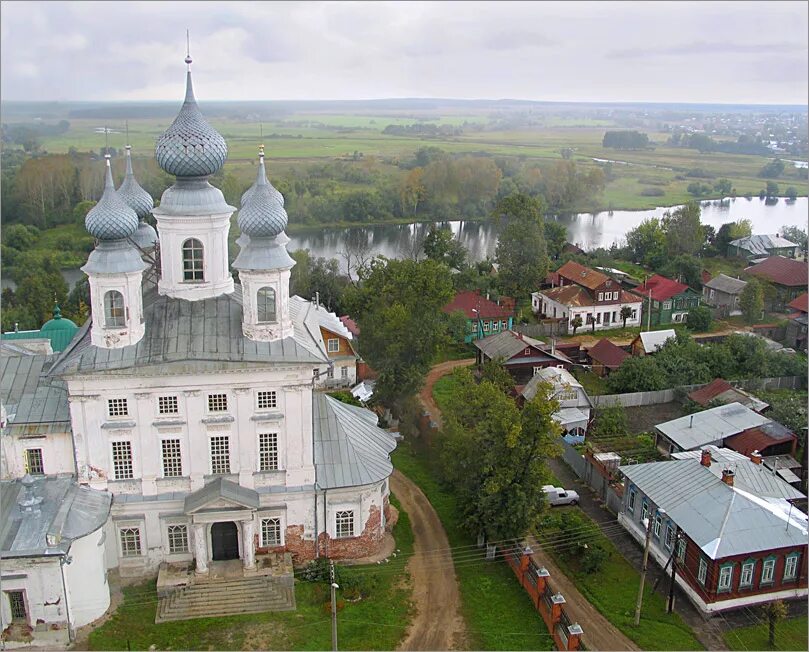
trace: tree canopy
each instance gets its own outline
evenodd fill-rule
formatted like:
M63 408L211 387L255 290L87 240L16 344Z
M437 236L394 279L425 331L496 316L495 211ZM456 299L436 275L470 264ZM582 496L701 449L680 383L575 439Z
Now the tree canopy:
M496 259L500 266L498 273L498 282L504 294L521 298L538 289L548 270L548 263L541 204L537 199L524 194L516 194L501 200L495 210L495 215L508 220L498 240L496 251Z

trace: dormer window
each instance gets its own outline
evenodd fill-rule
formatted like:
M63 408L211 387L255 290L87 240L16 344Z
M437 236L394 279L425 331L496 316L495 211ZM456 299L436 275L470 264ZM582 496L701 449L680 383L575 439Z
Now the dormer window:
M121 328L125 326L125 308L123 295L118 290L110 290L105 293L104 298L104 302L105 328Z
M257 293L257 318L258 322L276 322L276 294L274 289L270 287L261 287Z

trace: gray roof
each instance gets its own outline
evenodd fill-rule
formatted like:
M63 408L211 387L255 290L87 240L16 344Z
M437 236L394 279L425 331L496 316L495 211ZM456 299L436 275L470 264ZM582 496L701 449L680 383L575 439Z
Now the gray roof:
M46 424L61 424L69 431L70 417L65 383L59 379L45 375L57 356L27 355L24 356L0 356L0 401L6 411L10 427L15 428L20 426Z
M307 332L316 343L322 354L328 358L327 346L322 337L321 328L341 336L349 340L353 339L352 334L334 313L329 311L324 306L318 306L314 303L294 294L290 299L290 315L296 328Z
M112 499L112 494L78 485L71 477L41 476L35 479L29 476L21 480L1 482L0 554L4 557L32 557L67 554L72 542L97 530L104 525L109 515ZM26 511L21 502L35 503L30 511ZM24 484L33 480L29 490Z
M746 281L728 276L720 273L720 274L704 284L705 287L729 294L733 295L741 293L747 283Z
M676 340L676 332L672 329L667 329L665 330L641 332L639 335L645 351L647 353L652 353L657 351L665 344L668 339L675 338Z
M389 455L396 448L396 440L392 434L378 427L376 415L368 410L345 404L321 392L313 394L314 456L317 486L322 489L358 486L371 484L387 478L394 470Z
M237 241L241 249L231 266L238 270L260 270L291 269L296 263L288 253L285 245L289 240L285 233L281 232L274 237L252 237L247 234L243 234L244 240L241 242Z
M152 249L158 241L158 236L156 230L149 224L142 219L139 222L138 228L131 238L134 244L141 249L146 250Z
M92 207L85 217L85 227L89 234L99 240L118 240L126 238L132 235L138 227L138 218L136 214L115 191L110 165L110 160L107 155L105 162L106 166L105 185L102 196L96 205Z
M548 346L543 342L511 330L506 330L482 339L475 340L473 344L489 358L495 360L502 359L507 360L530 346L539 349L549 358L558 360L562 362L569 362L569 358L560 353L551 353ZM525 362L532 361L526 357ZM537 361L542 358L533 358Z
M735 240L730 242L729 245L745 250L754 255L769 256L771 249L777 249L794 247L798 247L798 245L776 234L777 235L753 235Z
M227 145L224 138L204 119L194 96L190 67L187 73L185 100L175 120L159 138L155 148L155 157L160 167L168 173L178 177L199 177L212 175L222 168L227 158Z
M259 497L258 492L222 477L218 477L199 489L187 495L184 500L184 512L187 514L196 512L213 502L221 499L254 509L259 506Z
M263 145L260 150L259 158L259 162L256 181L242 194L240 205L243 207L251 196L255 191L257 186L263 181L268 184L274 197L280 202L281 206L284 206L284 198L281 192L276 189L272 184L267 182L267 178L264 159Z
M704 445L719 441L748 429L768 423L769 419L738 403L734 402L685 416L657 425L655 428L683 450L698 448Z
M112 274L143 271L147 266L140 253L129 239L120 239L109 241L101 240L90 254L87 263L80 269L89 275L93 273Z
M807 545L807 517L783 500L762 498L740 487L728 485L697 461L688 459L624 466L619 467L626 477L640 489L657 507L665 510L670 518L712 559L721 559L729 556L747 554L787 547Z
M536 395L539 384L543 382L548 383L553 387L554 395L559 392L570 387L581 390L578 394L577 406L582 407L592 407L592 403L583 387L575 377L568 370L552 367L548 367L538 371L528 382L521 391L521 395L527 400L532 400Z
M275 237L287 227L288 217L283 205L276 197L276 193L265 177L259 179L252 192L243 204L238 217L239 228L251 238L264 237Z
M150 194L143 189L138 183L134 175L131 158L131 145L125 145L126 171L125 177L121 185L117 191L118 196L134 211L140 220L149 215L154 207L154 201Z
M225 369L230 365L303 364L318 364L324 361L310 335L296 329L294 336L271 342L257 342L244 337L242 330L242 311L241 288L238 284L232 294L193 302L159 295L152 287L144 296L145 335L137 344L115 349L104 349L90 344L89 322L85 324L54 366L51 373L88 373L111 370L130 370L181 362L192 372Z
M217 214L231 214L237 209L227 203L221 190L210 184L206 178L193 177L189 178L178 177L173 185L167 188L162 194L160 205L152 210L154 216L170 215L185 216L197 216Z
M713 446L705 446L711 453L712 463L710 467L706 467L717 477L721 479L723 469L730 468L735 471L734 486L759 496L769 498L780 498L789 500L805 498L805 494L801 492L782 480L763 464L756 464L748 457L730 449ZM701 459L702 451L697 450L673 453L672 458L679 460L685 459L694 460L699 463Z

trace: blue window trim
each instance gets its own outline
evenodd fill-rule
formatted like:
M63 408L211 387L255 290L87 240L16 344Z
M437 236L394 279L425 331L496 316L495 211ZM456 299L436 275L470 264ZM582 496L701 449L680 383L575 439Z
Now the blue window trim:
M785 557L784 574L783 572L782 582L792 582L797 580L799 573L799 569L798 569L800 558L800 551L793 551L793 552L786 554ZM795 570L795 574L790 577L786 576L787 565L787 561L792 558L796 558Z
M627 505L627 509L630 513L634 514L634 504L637 493L634 485L630 485L629 489Z
M661 534L663 530L663 519L659 512L660 511L655 510L653 525L653 535L659 542L661 538ZM661 524L659 528L656 527L658 523ZM654 531L657 530L657 532Z
M642 500L641 513L640 511L641 524L644 517L644 510L646 513L647 518L649 514L649 502L645 496Z
M717 578L717 593L724 593L731 592L733 587L733 570L736 565L735 562L726 562L719 565L719 572ZM727 568L731 568L730 582L729 586L723 588L720 585L722 575L722 571Z
M749 589L753 587L756 569L757 560L753 558L748 558L741 563L739 585L739 589ZM745 566L752 565L752 571L750 575L750 581L747 583L743 583L744 571Z
M667 519L665 526L665 531L663 537L663 541L665 549L671 550L673 545L676 540L676 529L673 522ZM671 533L671 537L669 542L667 544L669 530Z

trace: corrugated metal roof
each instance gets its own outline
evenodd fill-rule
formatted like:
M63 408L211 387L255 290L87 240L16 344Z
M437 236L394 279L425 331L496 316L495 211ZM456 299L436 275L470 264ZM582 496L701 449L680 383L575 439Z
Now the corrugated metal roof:
M326 330L349 340L353 340L353 335L336 314L328 311L324 306L318 306L314 303L294 294L290 299L290 315L295 326L296 332L307 333L316 345L321 355L325 358L329 357L326 344L322 338L321 327Z
M313 410L316 477L318 488L325 489L366 485L386 479L394 471L389 456L396 446L396 441L392 434L378 427L376 416L368 410L345 404L321 392L313 394Z
M525 363L534 362L545 362L552 360L569 363L570 359L565 355L558 352L551 353L548 346L543 342L511 330L501 331L501 332L473 342L474 346L490 359L495 360L508 360L525 349L531 347L537 350L538 355L528 358L520 358L517 362Z
M66 386L62 380L45 375L57 356L28 355L24 356L0 356L0 402L5 406L11 427L29 424L42 424L63 423L68 424L70 420Z
M676 339L676 332L672 329L667 329L665 330L642 332L639 335L645 351L647 353L651 353L655 352L665 344L667 340L672 338Z
M625 476L641 490L657 507L665 510L670 518L712 559L807 544L807 518L797 509L789 509L790 505L785 501L774 499L766 500L738 487L731 487L695 460L677 460L619 467Z
M740 294L748 282L725 275L720 273L720 274L704 284L705 287L729 294Z
M724 439L747 429L768 423L769 419L738 403L732 403L678 418L658 425L655 428L682 449L689 450Z
M7 481L0 483L2 494L0 528L0 552L4 558L66 554L73 540L87 535L103 526L109 515L112 499L112 494L78 485L72 478L66 477L49 476L34 478L30 493L21 480ZM29 512L25 512L19 503L31 495L42 500Z
M776 234L777 235L753 235L735 240L730 242L729 245L749 252L753 255L760 256L767 256L774 249L798 247L798 245Z

